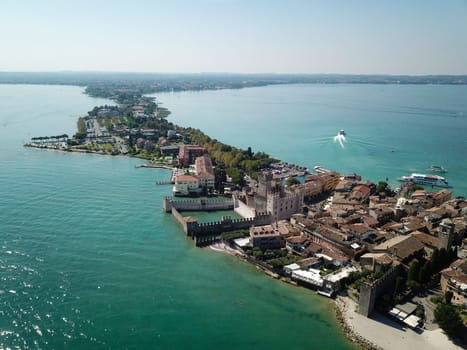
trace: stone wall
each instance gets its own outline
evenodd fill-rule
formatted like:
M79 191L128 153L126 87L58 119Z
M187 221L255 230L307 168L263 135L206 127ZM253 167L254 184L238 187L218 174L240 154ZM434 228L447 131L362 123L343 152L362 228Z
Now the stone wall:
M270 224L272 221L272 216L268 213L260 213L253 218L233 219L229 216L224 216L221 221L206 222L206 223L191 222L187 223L187 235L191 237L199 237L205 235L210 235L215 234L219 235L223 232L226 232L243 229L248 229L253 226L258 226Z
M233 199L229 198L221 199L217 199L199 198L193 199L175 200L171 197L164 197L163 202L163 208L165 212L171 212L172 207L174 207L179 211L205 211L228 210L232 210L234 207L234 203Z
M394 288L395 282L396 277L400 274L401 270L401 265L396 265L387 271L381 278L376 281L372 282L363 282L360 288L359 305L359 313L367 317L369 317L373 311L375 304L376 299L385 291Z
M249 207L242 198L238 197L234 197L234 211L238 214L244 218L253 218L256 216L256 212L254 208Z

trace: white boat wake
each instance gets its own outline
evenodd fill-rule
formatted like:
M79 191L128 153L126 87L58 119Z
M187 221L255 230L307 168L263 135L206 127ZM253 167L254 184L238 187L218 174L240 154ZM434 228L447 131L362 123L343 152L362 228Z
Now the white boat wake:
M346 139L345 135L341 134L337 134L339 135L334 136L334 141L335 143L339 143L342 148L345 148L344 143L347 142Z

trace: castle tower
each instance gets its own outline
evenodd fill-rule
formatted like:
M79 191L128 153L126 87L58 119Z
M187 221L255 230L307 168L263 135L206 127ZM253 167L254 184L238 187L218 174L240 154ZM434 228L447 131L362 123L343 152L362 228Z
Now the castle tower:
M439 249L444 248L447 250L451 249L452 243L454 236L454 231L455 227L454 223L450 220L448 219L444 219L439 226L438 231L439 229L438 236L438 247Z
M262 196L260 197L266 198L267 194L271 192L273 176L271 172L268 172L261 175L258 180L258 184L257 195Z

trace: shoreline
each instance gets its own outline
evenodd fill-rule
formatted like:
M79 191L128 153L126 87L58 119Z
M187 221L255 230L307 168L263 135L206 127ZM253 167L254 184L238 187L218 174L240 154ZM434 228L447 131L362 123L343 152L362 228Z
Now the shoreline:
M122 154L120 153L115 155L103 152L86 150L82 149L63 149L54 147L40 146L33 145L29 144L24 144L23 147L28 148L43 150L51 151L55 151L65 153L93 154L105 156L125 158L131 158L140 159L148 162L141 164L134 167L141 168L139 167L146 168L161 168L171 170L175 168L168 165L155 165L153 166L147 158L144 158L133 155L127 154Z
M372 350L398 350L407 348L411 349L436 350L440 349L447 350L460 350L462 348L451 341L445 333L439 328L435 330L422 330L419 334L411 329L402 326L384 315L377 312L373 313L370 319L356 312L356 303L348 297L342 296L338 296L335 301L336 317L344 332L344 335L352 342L365 349Z
M410 329L403 327L399 324L383 315L375 312L370 319L356 312L357 305L350 297L338 295L331 303L334 309L333 315L345 338L352 343L361 348L367 350L398 350L406 348L429 350L461 350L462 348L451 341L440 328L433 330L423 330L420 334ZM211 250L239 258L243 260L251 263L241 252L228 246L222 242L217 242L208 246ZM299 286L292 281L282 277L277 278L255 264L254 265L260 270L267 275L274 278L293 285Z

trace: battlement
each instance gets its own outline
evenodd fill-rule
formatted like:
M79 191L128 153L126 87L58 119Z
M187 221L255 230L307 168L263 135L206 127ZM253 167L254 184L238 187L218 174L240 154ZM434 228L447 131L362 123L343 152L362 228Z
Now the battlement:
M199 236L216 234L219 235L223 232L226 232L241 229L248 229L253 226L259 226L269 224L272 222L272 217L270 213L259 213L256 217L252 218L244 218L234 219L229 216L224 216L221 221L204 222L200 223L196 222L191 222L187 223L187 235L191 237L195 236L199 237Z
M232 210L234 207L234 200L230 198L215 199L203 198L176 200L169 196L163 197L163 208L165 212L170 212L172 208L176 208L179 211L204 211L227 210Z
M180 212L184 210L188 210L192 211L199 210L211 210L234 209L234 199L210 200L203 198L188 200L175 201L169 196L163 198L163 207L166 212L171 212L175 220L179 223L186 235L190 237L195 241L196 245L205 245L217 239L221 233L242 229L248 229L253 226L259 226L271 224L272 220L272 214L264 212L257 213L254 217L240 218L233 218L230 216L223 216L221 220L208 222L198 222L198 218L187 218L182 216Z

